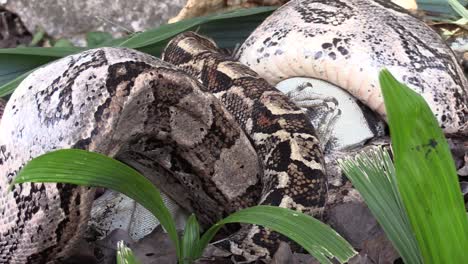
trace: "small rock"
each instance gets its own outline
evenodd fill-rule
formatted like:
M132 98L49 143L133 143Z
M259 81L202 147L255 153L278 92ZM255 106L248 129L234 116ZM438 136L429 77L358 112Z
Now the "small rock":
M283 242L281 242L278 249L273 257L271 262L269 263L272 264L285 264L294 263L293 259L293 255L290 247L287 243Z

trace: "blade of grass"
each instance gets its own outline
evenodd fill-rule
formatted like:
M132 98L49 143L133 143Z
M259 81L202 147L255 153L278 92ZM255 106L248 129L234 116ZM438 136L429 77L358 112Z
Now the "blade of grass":
M380 73L380 80L387 113L395 159L395 164L398 187L425 263L466 263L466 253L468 242L468 220L459 186L454 162L447 143L437 121L423 98L418 94L396 80L386 69Z
M467 19L468 19L468 11L459 1L455 0L447 0L447 1L454 11L462 17L462 18Z
M37 32L34 34L32 39L29 45L31 46L35 46L39 44L44 38L45 36L45 32L43 28L37 28Z
M195 256L196 248L199 242L200 238L200 228L195 215L192 214L188 219L185 227L184 234L182 240L182 244L183 260L185 264L190 264L195 260Z
M360 154L354 157L339 161L340 166L353 185L360 193L371 211L403 259L405 263L423 263L419 248L416 240L412 232L411 226L397 187L395 171L394 167L388 152L379 147L377 147L371 151Z
M196 252L197 257L201 256L203 250L222 226L229 223L241 223L254 224L264 226L284 235L298 243L321 263L333 263L329 260L334 257L341 263L345 263L356 254L352 246L330 227L308 215L288 209L270 206L254 206L256 207L247 208L234 213L215 224L203 234Z
M59 150L42 155L32 160L21 170L12 183L11 187L15 184L27 182L58 182L108 188L124 194L138 202L155 215L165 229L167 231L177 250L178 258L181 259L182 255L181 249L174 221L170 213L165 206L159 192L152 183L134 169L116 160L100 154L76 149Z
M141 262L137 260L132 251L130 248L126 247L123 241L119 241L117 244L117 255L116 253L117 259L117 264L141 264Z

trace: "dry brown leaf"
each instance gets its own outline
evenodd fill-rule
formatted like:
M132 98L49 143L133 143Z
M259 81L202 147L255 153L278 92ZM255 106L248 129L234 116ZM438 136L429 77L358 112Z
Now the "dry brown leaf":
M406 9L411 10L417 10L418 7L417 6L416 0L393 0L391 1L398 5Z
M282 5L290 0L224 0L206 0L202 1L198 0L188 0L187 4L184 7L177 16L170 19L168 23L173 23L182 20L196 17L206 15L213 13L221 12L235 9L240 8L247 8L259 6L271 6Z

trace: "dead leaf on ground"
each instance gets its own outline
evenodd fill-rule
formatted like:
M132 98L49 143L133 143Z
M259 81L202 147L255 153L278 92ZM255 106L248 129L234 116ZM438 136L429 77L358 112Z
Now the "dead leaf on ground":
M210 14L220 12L232 10L239 8L247 8L259 6L278 6L284 4L290 0L227 0L208 0L204 1L194 0L189 0L184 7L177 16L170 19L168 23L174 23L182 20Z

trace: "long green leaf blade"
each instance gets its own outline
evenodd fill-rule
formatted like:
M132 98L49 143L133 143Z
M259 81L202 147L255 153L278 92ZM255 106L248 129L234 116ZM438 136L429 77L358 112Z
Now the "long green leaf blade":
M22 48L0 49L0 96L2 97L11 93L16 87L33 69L57 59L83 50L82 48L70 47L40 48Z
M119 44L121 46L136 49L154 56L159 56L169 40L178 34L187 31L196 31L201 34L212 38L216 41L219 47L232 49L244 41L257 26L269 15L277 8L275 7L259 7L257 8L241 9L225 13L211 15L184 20L171 24L166 24L154 29L135 34L134 36Z
M342 263L346 262L356 254L352 246L330 227L308 215L288 209L270 206L254 206L256 207L247 208L234 213L215 224L208 230L202 236L196 256L201 256L203 250L222 226L229 223L243 223L261 225L269 228L288 237L296 242L309 252L313 256L322 263L333 263L329 260L334 257Z
M159 192L152 183L134 169L116 160L100 154L77 149L64 149L47 153L32 160L21 170L15 178L12 184L27 182L58 182L108 188L117 191L126 195L141 204L155 215L168 233L175 245L178 253L178 257L181 258L181 251L175 223L170 213L165 206Z
M195 259L195 254L200 238L200 228L196 217L192 214L188 219L185 227L184 234L182 240L182 244L183 260L185 264L191 264Z
M12 93L21 82L34 70L31 70L20 75L14 79L6 83L0 87L0 97L4 97L7 96Z
M451 7L452 7L455 12L459 14L462 18L467 19L468 19L468 10L457 0L447 0L447 1Z
M459 186L454 162L442 131L425 100L418 94L396 80L386 69L380 73L380 81L387 111L390 130L395 159L395 164L398 187L423 257L425 263L466 263L466 253L468 249L468 220Z
M395 170L389 154L380 147L376 147L375 149L358 155L353 158L348 158L339 162L340 166L352 183L362 196L371 211L403 259L405 263L423 263L417 242L412 232L411 226L398 190L396 180Z
M61 58L62 57L82 51L85 48L75 47L22 47L18 48L10 48L0 49L0 56L7 55L24 55L29 57L33 56L42 57L49 57L53 59Z

